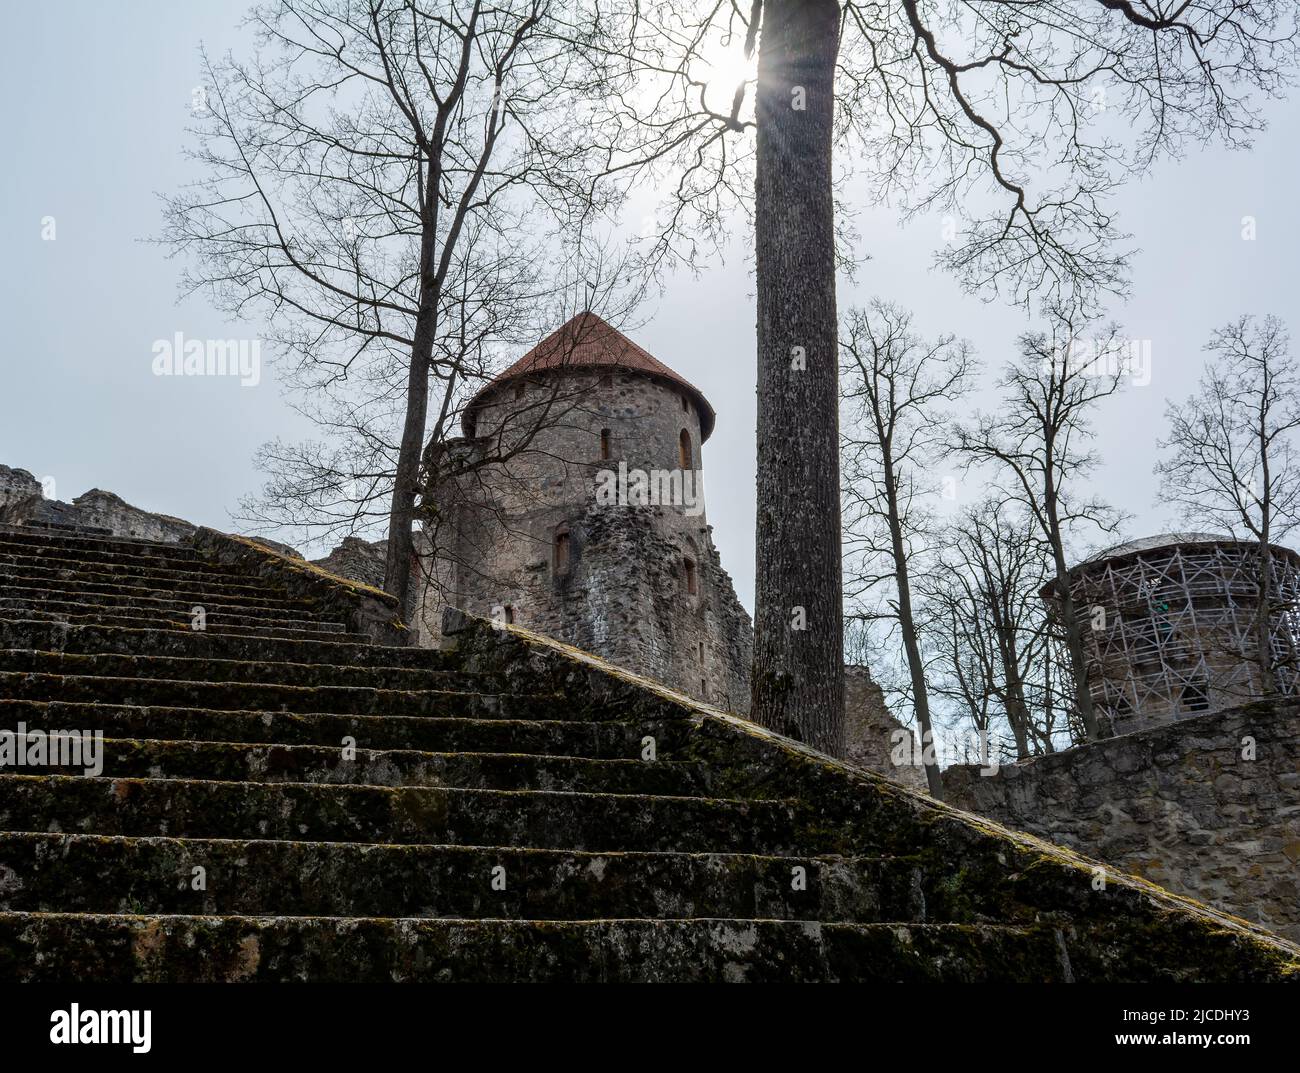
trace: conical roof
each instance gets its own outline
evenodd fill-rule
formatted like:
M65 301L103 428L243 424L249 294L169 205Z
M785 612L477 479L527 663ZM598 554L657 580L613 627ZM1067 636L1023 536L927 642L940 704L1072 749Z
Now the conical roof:
M507 381L534 376L547 370L608 367L633 370L670 383L685 390L699 411L702 441L711 436L716 420L715 412L700 390L594 313L587 311L575 316L540 342L481 389L466 407L463 423L468 435L472 426L472 412L483 398Z

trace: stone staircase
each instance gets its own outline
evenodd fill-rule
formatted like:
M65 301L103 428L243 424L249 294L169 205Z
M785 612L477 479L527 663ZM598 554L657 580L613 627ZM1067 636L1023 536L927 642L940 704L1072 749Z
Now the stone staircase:
M88 776L78 765L0 767L0 980L706 981L1273 980L1296 976L1300 950L1265 931L912 793L528 632L461 617L451 653L380 643L402 638L385 597L235 539L203 531L187 546L44 529L0 529L0 731L66 730L103 733L102 771ZM207 629L192 629L199 607Z

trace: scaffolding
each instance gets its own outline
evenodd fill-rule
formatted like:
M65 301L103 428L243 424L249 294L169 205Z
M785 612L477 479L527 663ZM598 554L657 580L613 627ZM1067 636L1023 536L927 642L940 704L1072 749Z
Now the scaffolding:
M1071 593L1083 631L1090 694L1097 708L1118 734L1244 703L1263 695L1262 679L1257 655L1256 622L1259 605L1259 544L1215 536L1188 534L1145 539L1110 549L1071 570ZM1300 691L1297 658L1300 642L1300 554L1272 544L1269 622L1273 672L1279 693L1290 697ZM1043 598L1056 610L1053 584L1042 589Z

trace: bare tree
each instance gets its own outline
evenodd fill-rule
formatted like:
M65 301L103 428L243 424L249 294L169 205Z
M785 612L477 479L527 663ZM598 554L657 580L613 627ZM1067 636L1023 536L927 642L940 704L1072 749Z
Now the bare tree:
M947 575L940 569L918 580L918 591L925 596L918 610L918 628L922 635L928 656L927 671L931 677L930 694L936 701L935 712L946 708L952 723L969 726L991 744L996 714L996 661L995 646L986 619L975 611L978 602L969 576L958 572Z
M320 437L302 442L271 441L260 448L255 461L268 480L261 492L241 501L242 520L259 531L296 533L300 539L312 542L359 534L386 534L404 424L407 382L407 355L376 352L353 361L345 376L306 361L292 371L292 405L316 426ZM473 271L475 289L470 291L467 273L454 272L461 284L460 293L443 296L443 330L430 365L429 417L423 466L440 455L429 448L457 438L466 405L506 359L513 360L536 341L540 323L548 324L582 308L600 306L610 317L626 316L632 298L608 288L587 287L579 298L580 282L564 271L544 283L533 278L542 267L505 249L481 260ZM565 420L566 412L580 401L556 388L541 404L521 408L519 427L536 429ZM482 464L502 462L500 450L483 455ZM517 454L528 445L515 441L510 450ZM600 265L587 264L591 276L599 275ZM428 486L429 474L421 473L420 487Z
M1272 315L1258 321L1247 315L1215 331L1206 348L1213 355L1200 379L1198 392L1181 405L1169 404L1166 412L1171 432L1159 445L1171 454L1156 465L1161 500L1177 507L1185 520L1256 541L1259 545L1254 655L1265 695L1277 694L1279 665L1271 639L1272 622L1279 607L1275 585L1272 546L1300 526L1300 460L1296 435L1300 427L1300 376L1284 323ZM1287 644L1286 659L1290 661L1293 645Z
M887 613L897 622L908 665L912 700L924 744L935 740L913 595L916 543L928 525L929 515L917 505L917 496L936 492L928 477L939 448L945 444L947 415L941 409L958 399L968 386L973 363L969 347L949 335L928 343L914 333L910 314L877 300L868 311L854 310L849 314L841 346L844 354L842 392L846 414L844 445L844 489L850 596L858 597L888 582ZM926 775L931 794L942 798L942 778L932 750L927 750Z
M166 200L166 242L195 256L184 285L207 290L229 312L259 311L269 319L271 339L294 364L289 373L328 436L325 445L297 451L276 445L263 454L264 463L290 466L290 486L271 486L304 504L361 503L369 513L387 498L388 539L385 588L405 603L410 586L420 463L430 426L431 383L440 382L444 419L465 387L483 374L488 343L513 342L539 323L566 281L555 265L582 263L572 247L581 226L607 208L586 180L602 161L573 118L603 83L574 34L573 5L537 0L429 0L270 0L249 14L259 45L251 61L205 59L207 107L196 128L201 179L194 188ZM336 479L350 468L351 499L339 499ZM332 440L342 431L354 438L344 449Z
M1061 629L1073 672L1075 707L1089 740L1103 736L1088 688L1082 621L1071 590L1068 544L1080 528L1090 526L1111 533L1119 527L1121 516L1098 497L1075 492L1099 459L1085 447L1093 436L1090 420L1095 406L1118 390L1130 372L1126 347L1113 327L1090 340L1067 314L1053 317L1050 332L1028 332L1020 338L1020 355L1010 363L1002 378L1003 402L996 415L978 415L971 425L960 428L955 443L970 464L992 463L997 484L1008 501L1018 503L1027 512L1051 559L1053 588Z
M963 512L947 531L937 563L919 585L924 598L924 636L947 673L934 691L957 701L977 730L992 731L997 720L1004 720L1017 760L1053 750L1056 733L1056 686L1051 677L1051 633L1040 591L1052 572L1050 553L1042 542L1031 516L988 498Z
M835 464L835 262L852 260L833 235L833 150L838 145L854 145L853 172L865 176L876 198L911 214L945 211L953 215L952 242L937 258L977 293L1087 305L1103 292L1122 290L1124 256L1107 197L1122 179L1143 174L1157 158L1178 152L1187 140L1245 144L1261 126L1252 95L1282 93L1297 59L1296 5L1288 0L1189 0L1168 6L1146 0L752 0L748 5L714 0L690 11L674 0L594 0L598 21L616 26L630 94L616 96L607 114L608 172L629 177L672 178L657 254L695 260L699 236L721 235L720 213L737 203L748 208L747 179L753 174L758 287L759 480L754 717L834 749L840 684L837 602L841 599ZM746 73L718 85L726 54L750 56L758 49L756 109L748 111ZM794 607L803 607L818 633L791 630ZM796 348L806 356L805 372L791 364Z

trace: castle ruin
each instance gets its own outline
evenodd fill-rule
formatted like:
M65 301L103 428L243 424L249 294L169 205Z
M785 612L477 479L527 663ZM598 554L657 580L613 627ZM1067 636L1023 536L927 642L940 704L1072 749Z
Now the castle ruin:
M716 414L698 389L590 313L553 334L476 394L464 414L461 438L429 448L421 533L426 563L411 631L426 648L444 648L444 611L463 610L563 641L710 704L745 713L753 632L713 544L702 491L702 446L714 428ZM1251 655L1258 594L1259 547L1214 534L1175 534L1127 543L1084 561L1071 572L1073 595L1088 624L1091 693L1117 736L1001 768L953 767L944 772L946 802L1104 861L1108 884L1127 871L1300 940L1297 894L1300 872L1300 715L1294 699L1298 555L1278 546L1272 553L1272 642L1281 697L1263 702ZM99 489L60 503L29 473L0 466L0 525L75 534L67 540L132 540L187 547L197 539L193 524L143 511ZM901 730L866 668L850 667L846 681L847 760L924 791L921 769L890 764L890 740ZM319 565L333 573L374 585L382 582L383 546L350 537ZM13 601L34 599L40 610L18 608L22 615L80 621L87 609L14 587ZM291 577L310 576L292 549L259 541L289 557ZM91 578L95 600L121 600ZM38 535L9 540L54 541L64 538Z
M585 312L567 322L475 394L462 414L463 437L431 447L425 462L432 475L425 498L422 535L422 583L413 618L421 645L440 646L444 609L455 608L551 636L730 712L748 712L753 627L721 563L705 513L702 449L717 422L714 408L697 388L599 317ZM911 733L889 713L866 668L850 668L846 713L849 758L915 786L925 785L920 769L896 767L889 761L893 735Z
M1123 733L1242 704L1265 695L1255 641L1260 594L1260 545L1217 535L1189 533L1153 536L1119 545L1085 560L1071 571L1071 592L1083 626L1090 694L1097 709L1109 719L1115 733ZM1300 597L1300 554L1272 544L1270 558L1270 634L1272 663L1279 694L1290 697L1296 690L1297 643L1300 633L1297 602ZM1041 591L1049 606L1056 606L1054 581Z
M443 446L444 467L426 499L423 532L426 567L414 621L422 644L435 648L441 641L443 608L449 605L555 637L727 710L747 709L752 641L751 622L721 564L704 511L702 446L715 427L715 412L700 391L593 313L571 319L479 391L468 404L461 419L464 436Z

